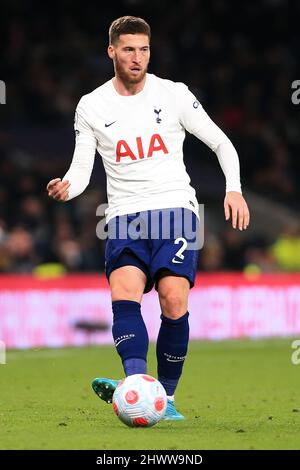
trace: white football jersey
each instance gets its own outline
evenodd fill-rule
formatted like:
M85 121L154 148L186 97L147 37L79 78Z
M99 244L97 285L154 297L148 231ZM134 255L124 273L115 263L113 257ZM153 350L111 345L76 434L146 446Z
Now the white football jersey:
M107 221L116 216L152 209L183 207L198 213L197 201L183 159L183 143L186 130L198 137L217 153L218 148L223 142L223 159L220 163L225 174L227 183L227 190L235 190L240 192L239 165L235 150L228 138L213 122L206 113L199 102L183 83L177 83L147 74L144 89L135 95L123 96L117 92L111 80L81 98L76 109L75 122L76 145L72 164L64 179L70 181L69 199L81 193L88 184L93 166L96 148L102 158L107 178L107 188L108 208L106 212ZM226 172L226 154L229 150L231 161ZM86 176L80 177L82 170Z

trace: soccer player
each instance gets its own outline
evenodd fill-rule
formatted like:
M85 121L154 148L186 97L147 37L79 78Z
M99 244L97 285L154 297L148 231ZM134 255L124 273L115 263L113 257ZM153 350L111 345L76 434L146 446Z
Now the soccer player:
M201 140L215 152L226 179L226 191L224 206L226 220L232 218L232 228L246 229L249 223L249 211L241 192L238 155L231 142L206 113L199 102L186 85L161 78L147 72L150 56L150 27L142 18L127 16L116 19L110 26L108 54L113 61L115 76L98 88L81 98L76 109L75 122L76 145L71 165L63 180L56 178L47 184L48 195L58 201L67 201L81 194L88 185L92 171L96 148L102 157L107 179L108 208L105 215L109 233L106 248L106 274L111 290L113 317L112 333L117 351L121 358L126 376L147 371L148 334L141 313L142 294L150 291L154 284L158 293L161 310L161 324L156 347L158 378L167 392L168 403L165 419L180 420L185 418L175 409L174 393L182 373L183 364L187 354L189 335L188 291L194 284L199 249L189 245L184 231L178 234L178 228L186 215L190 215L190 224L194 226L199 222L196 196L184 165L182 148L186 130ZM107 378L96 378L91 385L100 398L110 403L118 381ZM137 217L143 237L131 236L132 226ZM166 227L166 219L171 236L161 237L161 230ZM149 234L148 221L158 233L157 237ZM119 234L125 227L126 237ZM171 217L165 218L166 211Z

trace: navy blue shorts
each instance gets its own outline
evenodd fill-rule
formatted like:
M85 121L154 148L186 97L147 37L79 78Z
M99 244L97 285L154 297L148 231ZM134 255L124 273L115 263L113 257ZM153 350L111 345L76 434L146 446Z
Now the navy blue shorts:
M155 283L156 290L158 281L163 275L170 274L187 278L193 288L198 263L199 247L198 239L199 235L199 220L192 210L180 208L162 209L144 211L123 216L118 216L110 220L107 225L108 235L105 252L105 270L108 280L112 271L123 266L132 265L138 267L146 274L147 280L144 292L149 292Z

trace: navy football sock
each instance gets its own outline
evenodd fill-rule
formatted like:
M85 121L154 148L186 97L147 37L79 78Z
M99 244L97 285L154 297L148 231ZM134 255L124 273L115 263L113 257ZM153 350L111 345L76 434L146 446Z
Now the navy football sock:
M120 300L112 302L113 316L113 322L112 333L117 351L121 358L126 376L141 373L146 373L147 366L146 362L149 342L147 330L141 314L141 307L138 302L126 300Z
M161 315L161 325L157 341L156 349L158 368L158 379L164 387L168 396L174 395L175 390L182 372L184 361L187 353L189 336L189 327L188 318L189 314L188 312L177 320L173 320Z
M124 360L123 365L124 370L126 376L137 374L146 374L147 372L147 364L146 360L137 358L132 358Z

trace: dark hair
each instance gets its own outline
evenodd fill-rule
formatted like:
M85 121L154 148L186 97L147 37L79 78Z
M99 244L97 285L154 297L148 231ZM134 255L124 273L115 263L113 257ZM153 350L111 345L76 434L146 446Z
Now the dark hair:
M144 34L148 36L150 41L151 31L150 27L146 21L141 18L132 16L123 16L113 21L109 29L109 45L114 44L118 41L121 34Z

